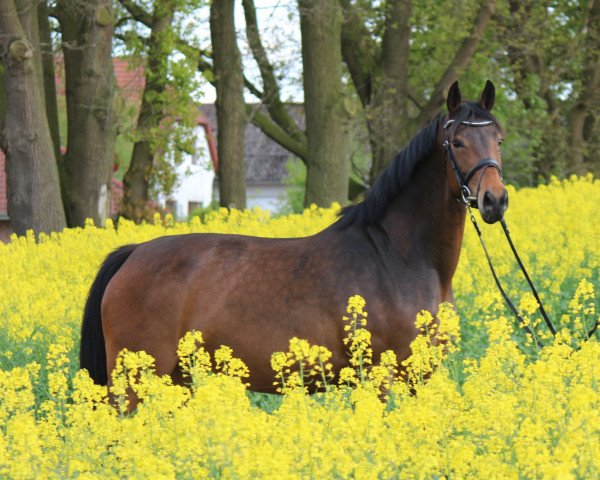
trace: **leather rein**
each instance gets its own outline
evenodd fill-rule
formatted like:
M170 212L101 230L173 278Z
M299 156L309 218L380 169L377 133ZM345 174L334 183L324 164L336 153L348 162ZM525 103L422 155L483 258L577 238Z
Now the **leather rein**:
M456 200L465 205L484 251L490 269L498 289L509 308L524 330L535 340L539 348L544 347L527 323L522 317L502 286L493 265L486 245L483 238L481 230L471 209L474 208L478 209L477 201L481 183L485 170L489 167L495 168L503 181L501 168L497 160L490 157L483 158L472 168L463 174L457 163L449 136L449 127L456 121L452 119L443 124L445 139L443 146L457 180L460 190L460 197ZM538 308L550 332L556 337L557 332L546 312L536 289L512 241L508 227L503 218L500 222L512 252L537 302ZM471 194L468 184L478 170L483 170L479 180L475 197ZM485 127L495 123L491 120L486 121L462 121L461 124L471 127ZM587 332L587 338L591 337L595 332L600 322L600 317L591 330Z

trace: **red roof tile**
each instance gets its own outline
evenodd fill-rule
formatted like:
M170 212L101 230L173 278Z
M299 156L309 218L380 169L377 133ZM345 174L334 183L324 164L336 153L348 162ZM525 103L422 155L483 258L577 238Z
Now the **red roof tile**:
M140 61L131 61L126 58L113 58L113 66L117 85L123 98L129 101L135 102L140 100L145 84L144 67ZM64 60L62 56L55 56L55 76L56 90L58 95L65 95L64 70Z
M122 58L113 58L113 66L117 85L122 94L125 99L136 101L140 99L145 86L145 81L144 68L142 64L136 61L137 65L133 65L128 59Z

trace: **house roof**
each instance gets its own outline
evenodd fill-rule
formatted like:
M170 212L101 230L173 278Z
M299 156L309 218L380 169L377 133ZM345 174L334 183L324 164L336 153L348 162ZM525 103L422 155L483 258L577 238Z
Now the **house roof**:
M267 184L279 184L286 178L288 173L286 167L287 159L294 158L293 154L263 133L260 129L249 121L246 128L245 139L246 183L250 185ZM305 120L303 104L288 103L286 107L287 111L300 128L304 130ZM216 114L216 108L214 104L205 104L199 108L210 122L216 141L218 129ZM252 106L267 116L266 106L256 104Z
M125 58L113 58L113 65L116 82L120 92L125 98L133 100L140 100L145 87L145 75L143 65L139 63L136 65L127 59Z
M121 57L115 57L113 60L113 67L118 90L123 99L133 102L140 102L145 85L145 81L144 66L139 60L135 62L127 58ZM56 90L58 95L65 95L65 89L66 87L64 79L64 59L61 54L54 57L55 65L55 78Z

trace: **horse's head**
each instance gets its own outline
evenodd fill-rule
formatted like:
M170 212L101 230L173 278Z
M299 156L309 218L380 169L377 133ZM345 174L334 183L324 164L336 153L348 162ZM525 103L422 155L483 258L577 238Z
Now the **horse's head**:
M448 167L452 183L451 188L461 201L479 209L484 221L488 223L494 223L502 219L508 205L508 195L502 179L501 166L500 145L502 141L502 130L490 112L495 100L495 86L488 80L478 103L470 102L461 102L461 96L457 81L452 85L447 96L448 115L443 121L445 139L444 146L448 159Z

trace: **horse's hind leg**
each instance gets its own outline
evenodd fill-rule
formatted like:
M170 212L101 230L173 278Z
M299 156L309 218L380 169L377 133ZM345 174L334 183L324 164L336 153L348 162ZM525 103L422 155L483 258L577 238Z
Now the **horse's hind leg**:
M140 260L136 257L111 280L107 287L102 301L101 314L107 361L108 376L114 370L117 356L121 350L126 349L133 352L143 351L154 358L156 375L172 375L178 364L177 347L179 339L186 326L181 323L184 316L183 310L187 293L184 288L173 288L173 279L165 274L160 276L160 283L152 270L150 259ZM138 403L132 396L132 403Z
M172 345L165 343L154 345L149 344L144 347L137 347L130 344L123 345L124 342L112 342L107 339L106 344L109 399L112 404L116 406L119 400L111 393L112 380L111 375L116 366L116 362L119 352L125 348L131 351L138 351L143 350L154 358L155 362L155 372L157 376L170 375L173 379L174 383L179 383L178 364L178 358L176 352L176 345ZM129 401L127 411L129 413L135 409L140 400L134 392L129 388L126 395Z

